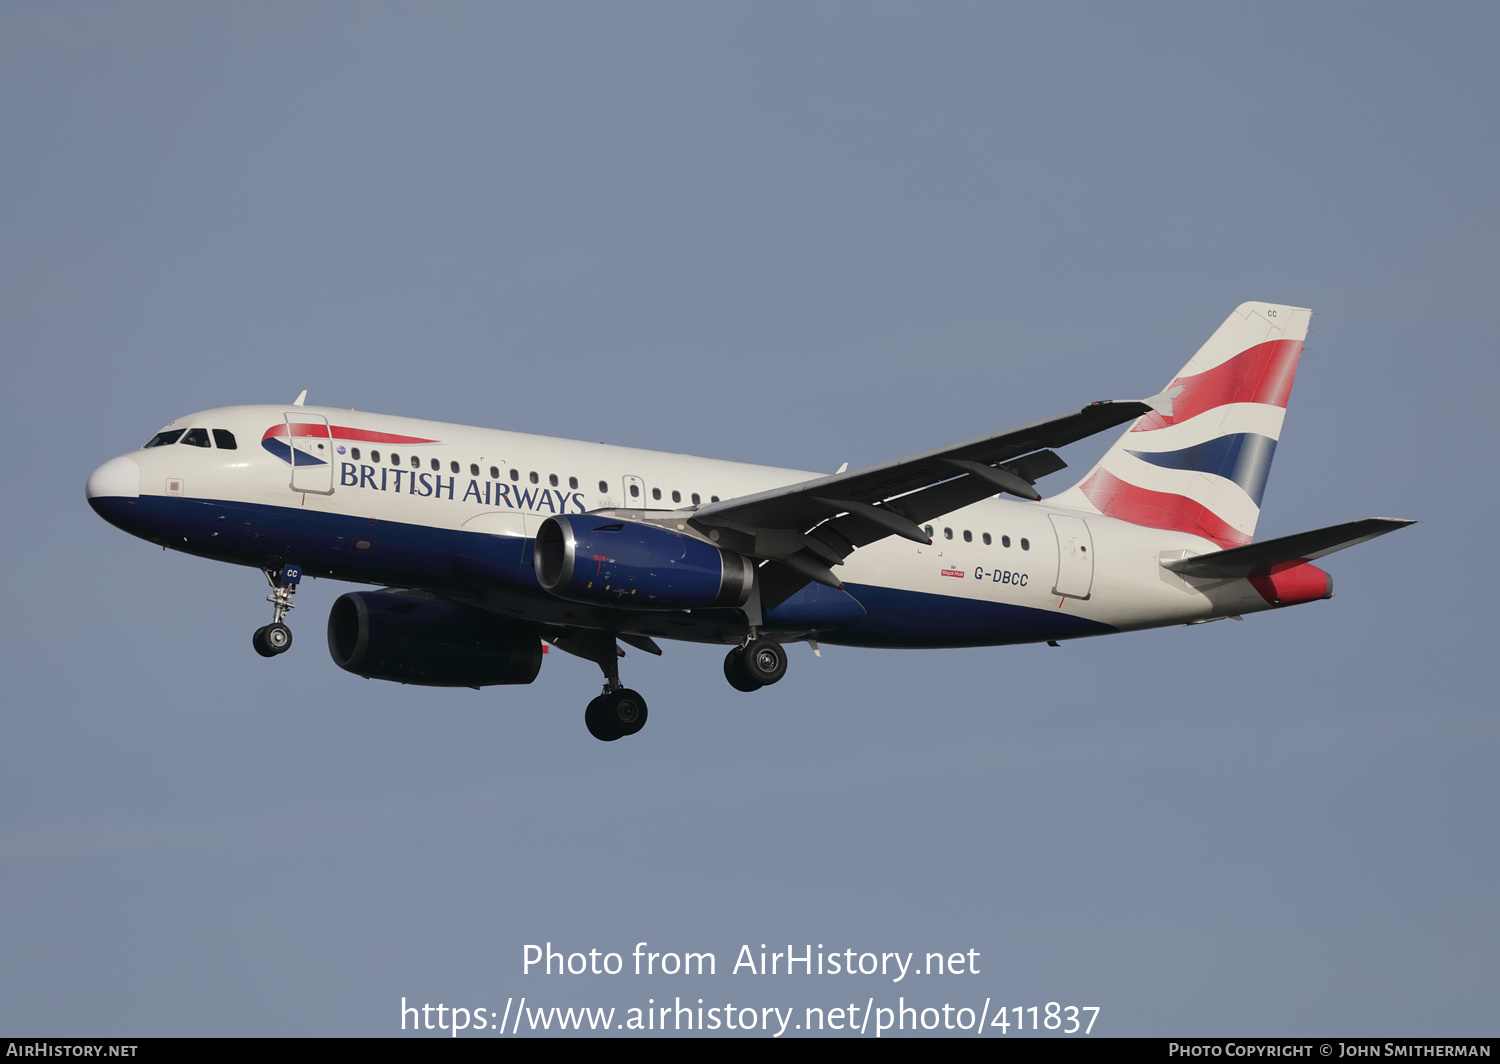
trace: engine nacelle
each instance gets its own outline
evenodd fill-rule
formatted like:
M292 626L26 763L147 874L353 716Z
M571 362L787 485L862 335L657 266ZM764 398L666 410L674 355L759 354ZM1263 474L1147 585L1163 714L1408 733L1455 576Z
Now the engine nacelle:
M417 685L445 687L472 687L532 683L541 668L542 650L538 635L485 611L458 606L422 595L387 591L346 593L336 600L330 612L327 631L329 651L336 665L360 676Z
M547 518L537 532L533 563L541 587L563 599L594 604L626 606L633 609L684 609L743 605L749 598L754 572L749 560L697 538L657 526L616 518L585 515L560 515Z

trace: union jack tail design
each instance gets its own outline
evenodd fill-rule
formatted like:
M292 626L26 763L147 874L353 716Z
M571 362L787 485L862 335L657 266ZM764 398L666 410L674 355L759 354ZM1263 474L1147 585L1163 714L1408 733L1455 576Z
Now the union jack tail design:
M1158 399L1157 411L1139 418L1080 483L1046 501L1056 506L1094 512L1136 524L1200 535L1227 549L1252 540L1268 475L1312 312L1306 309L1250 301L1238 307L1178 374Z

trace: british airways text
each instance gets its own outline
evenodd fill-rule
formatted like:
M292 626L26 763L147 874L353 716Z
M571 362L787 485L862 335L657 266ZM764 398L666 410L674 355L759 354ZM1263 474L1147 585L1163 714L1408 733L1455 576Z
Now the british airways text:
M340 486L385 491L405 492L412 495L475 503L487 506L505 506L512 509L560 514L586 512L582 493L569 493L535 486L531 487L470 478L459 495L458 477L418 471L343 462L340 466Z

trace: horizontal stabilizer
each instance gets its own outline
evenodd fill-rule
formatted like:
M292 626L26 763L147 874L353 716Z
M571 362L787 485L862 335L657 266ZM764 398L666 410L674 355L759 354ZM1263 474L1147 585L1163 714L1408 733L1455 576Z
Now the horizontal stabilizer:
M1188 576L1216 578L1238 578L1279 565L1310 561L1415 523L1411 520L1388 518L1368 518L1311 531L1290 535L1207 554L1161 562L1164 568Z

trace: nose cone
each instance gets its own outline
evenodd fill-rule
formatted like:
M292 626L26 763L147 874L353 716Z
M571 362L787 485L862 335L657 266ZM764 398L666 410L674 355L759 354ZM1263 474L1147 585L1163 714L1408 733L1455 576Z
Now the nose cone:
M89 477L86 486L86 497L97 507L97 500L109 498L139 498L141 470L139 466L131 457L121 456L108 461L96 469Z

